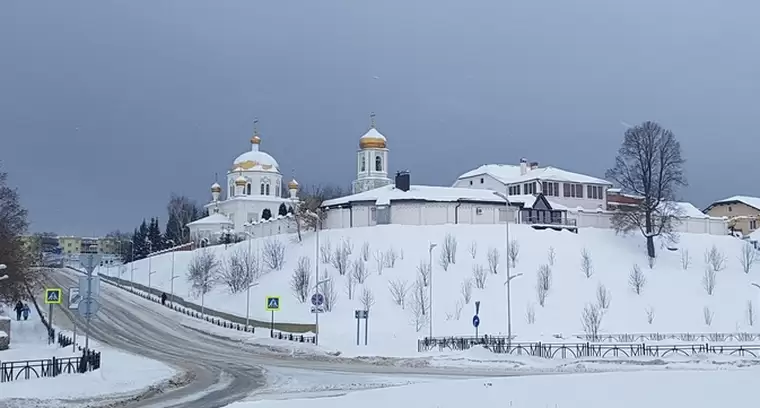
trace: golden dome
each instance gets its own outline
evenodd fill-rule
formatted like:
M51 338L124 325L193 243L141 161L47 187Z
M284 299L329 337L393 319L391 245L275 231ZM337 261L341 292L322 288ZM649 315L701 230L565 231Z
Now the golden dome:
M257 134L250 139L251 144L256 144L256 145L260 144L261 140L261 139Z
M386 148L386 143L387 141L385 137L372 126L359 140L359 145L361 149L367 149L378 148L382 149Z
M213 193L221 193L222 189L220 185L218 183L214 183L211 187L212 194Z
M247 179L242 176L240 176L234 182L236 186L245 186L247 183Z
M288 189L290 190L294 190L298 189L299 185L297 181L294 179L292 179L288 184Z

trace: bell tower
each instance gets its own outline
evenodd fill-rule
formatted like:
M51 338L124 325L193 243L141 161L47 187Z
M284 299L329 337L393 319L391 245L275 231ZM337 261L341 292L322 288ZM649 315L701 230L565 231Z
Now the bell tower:
M385 186L391 184L391 180L388 176L388 158L387 139L376 129L375 122L375 113L370 114L370 128L359 140L359 149L357 152L357 178L352 184L352 189L354 194Z

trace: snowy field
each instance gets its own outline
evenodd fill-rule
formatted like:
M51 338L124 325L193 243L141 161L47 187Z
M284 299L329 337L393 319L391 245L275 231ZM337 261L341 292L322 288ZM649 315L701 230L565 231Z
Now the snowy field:
M321 398L257 401L232 404L228 408L303 408L344 408L360 406L364 408L384 408L390 406L413 406L419 408L459 408L465 406L484 406L526 408L638 408L642 407L663 408L679 407L708 408L727 406L751 406L759 396L756 383L760 370L693 372L670 371L557 375L548 377L521 377L487 380L445 380L391 388L352 392L344 395Z
M512 281L512 321L516 341L555 341L555 333L568 337L585 331L580 318L588 305L600 305L599 292L607 296L600 327L600 333L675 332L755 332L756 306L749 303L760 294L751 284L758 271L744 272L740 260L743 243L737 238L683 233L670 250L659 244L658 256L651 268L645 255L645 242L639 233L624 238L606 229L583 228L579 233L534 230L524 225L512 225L510 233L519 250L511 274L523 274ZM404 356L416 353L416 340L428 335L427 316L420 316L423 303L427 309L428 286L417 292L413 289L427 265L429 242L438 244L433 250L433 310L434 336L475 335L471 322L475 301L480 301L480 334L498 335L506 333L505 267L507 260L504 226L447 225L430 227L392 226L331 230L320 232L320 277L330 276L336 298L331 311L320 315L320 345L350 354ZM273 245L284 248L284 263L281 269L266 268L252 291L250 317L267 322L271 316L264 306L266 296L281 296L281 310L275 314L277 322L314 323L308 300L302 303L294 294L291 283L299 261L309 263L308 270L314 283L315 237L312 231L298 244L292 236L277 236L243 242L229 247L217 246L204 250L212 252L221 263L249 248L265 261ZM149 262L154 272L150 285L169 293L173 254L165 254L134 262L134 280L147 286ZM245 317L246 291L232 293L224 283L216 283L205 297L206 306ZM202 302L186 278L188 265L200 251L175 253L175 293L189 301ZM356 347L354 310L363 308L362 299L370 294L369 346ZM710 267L704 254L713 249L723 260L714 274L705 271ZM448 243L457 242L452 262L445 268L440 256L446 249ZM398 304L390 289L393 284L406 288L403 306ZM548 274L543 305L537 289L542 270ZM639 270L640 294L631 285L633 269ZM364 269L366 276L363 283L351 277L356 269ZM121 269L121 278L131 280L132 264ZM715 285L710 295L705 287L706 275ZM101 273L119 274L117 267Z
M103 366L98 370L84 374L67 374L52 378L35 378L10 382L0 383L0 406L6 407L17 406L21 407L42 406L78 406L70 400L86 399L108 395L125 395L134 393L175 376L175 371L164 364L102 345L91 339L91 347L102 353ZM81 354L73 352L72 347L61 348L56 344L48 345L46 329L34 311L28 321L12 321L11 336L11 349L0 352L0 361L47 359L54 357L73 357Z

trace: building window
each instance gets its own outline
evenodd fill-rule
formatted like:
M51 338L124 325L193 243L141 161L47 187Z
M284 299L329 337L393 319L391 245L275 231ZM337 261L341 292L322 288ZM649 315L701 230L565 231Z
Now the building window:
M371 219L372 221L376 221L377 219L377 211L376 207L372 207L370 211L371 213Z
M268 184L266 184L266 194L267 196L270 195L270 185Z
M508 189L508 195L519 195L521 194L520 189L520 185L516 185L512 186L509 186Z
M757 220L752 219L754 220L750 220L749 224L749 228L752 230L753 230L757 229Z
M536 183L534 182L529 182L531 183L526 183L522 186L524 186L524 194L535 194L536 192Z
M476 209L476 215L482 215L483 213L483 209L479 207L477 208Z
M480 183L483 184L484 182L484 178L480 178Z
M559 183L555 182L542 182L542 191L544 195L549 196L558 196L560 195L559 188Z
M260 188L260 195L264 195L265 193L265 187L264 183L261 183Z
M728 212L732 212L732 207L730 206L728 206Z
M248 183L246 187L246 193L247 195L251 195L251 193L252 187L250 183Z
M563 183L563 196L566 197L579 198L583 198L583 188L582 184L577 184Z
M602 186L598 186L588 185L587 188L587 197L593 199L600 199L600 200L604 198L604 189Z
M377 155L375 161L375 167L377 172L381 172L383 167L382 166L382 160L381 156Z
M473 181L471 180L469 180L469 185L473 185Z
M361 157L360 164L360 170L361 172L365 172L366 170L366 158L363 154Z

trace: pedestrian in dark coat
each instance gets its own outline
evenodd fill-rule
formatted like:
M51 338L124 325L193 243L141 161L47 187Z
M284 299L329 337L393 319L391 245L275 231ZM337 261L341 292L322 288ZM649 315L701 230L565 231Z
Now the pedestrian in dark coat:
M162 293L161 297L161 301L162 305L165 305L167 298L167 297L166 293Z
M14 308L14 311L16 311L17 319L19 322L21 319L21 317L24 306L22 302L19 300L16 304Z
M28 320L28 318L30 314L30 309L27 303L25 303L22 310L24 320Z

